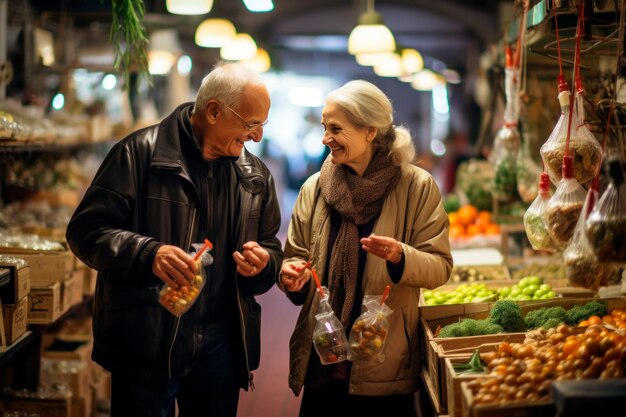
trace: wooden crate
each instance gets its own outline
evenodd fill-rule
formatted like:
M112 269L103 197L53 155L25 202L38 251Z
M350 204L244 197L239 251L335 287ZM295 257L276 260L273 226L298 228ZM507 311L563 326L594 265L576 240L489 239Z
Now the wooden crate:
M556 409L554 403L548 400L536 401L530 401L522 400L505 403L483 404L474 404L472 391L467 385L467 381L460 382L463 417L500 417L504 416L509 417L554 417L556 414Z
M485 374L458 374L455 370L453 364L458 363L466 363L468 360L450 357L446 357L444 360L446 393L447 399L447 412L450 417L463 417L463 403L462 398L461 383L465 381L470 381L479 378L490 377Z
M462 353L458 351L450 352L454 349L465 349L466 352L485 344L507 341L523 341L525 333L506 333L491 335L470 336L451 338L435 338L434 335L438 327L453 323L465 318L484 319L488 317L490 310L495 303L481 303L473 305L464 304L440 306L448 308L433 311L429 311L420 317L420 326L421 360L425 367L436 377L443 374L443 365L442 358L447 353ZM523 314L544 307L560 306L568 309L575 305L582 305L594 300L606 302L608 309L626 307L626 297L606 298L608 299L565 297L548 300L526 301L518 302ZM462 313L445 316L445 313L458 313ZM439 350L438 345L444 346L443 351ZM437 318L428 318L429 315ZM438 375L435 370L439 370Z

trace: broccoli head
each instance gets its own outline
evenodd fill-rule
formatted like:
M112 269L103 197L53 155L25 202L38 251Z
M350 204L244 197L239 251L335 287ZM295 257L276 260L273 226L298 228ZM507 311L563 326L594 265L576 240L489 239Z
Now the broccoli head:
M567 315L565 321L569 325L578 325L581 321L586 320L590 317L594 315L601 317L608 314L608 310L606 304L602 302L595 301L591 301L582 306L578 305L574 306L567 311Z
M510 300L498 300L490 312L488 320L502 327L505 332L521 332L526 331L526 324L524 321L523 315L518 304Z
M457 337L482 335L502 333L503 331L502 327L487 320L479 320L466 318L454 323L444 326L436 337L442 338L449 337Z
M562 306L556 306L554 307L544 307L528 312L524 318L524 320L528 329L533 329L542 327L545 328L557 327L553 324L555 319L559 321L556 323L563 323L566 319L567 312ZM546 325L549 320L551 325L548 327Z

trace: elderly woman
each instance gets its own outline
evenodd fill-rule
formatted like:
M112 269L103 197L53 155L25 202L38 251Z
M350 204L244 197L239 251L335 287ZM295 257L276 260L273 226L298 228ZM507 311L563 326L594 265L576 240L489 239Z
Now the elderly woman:
M301 188L290 221L279 285L294 304L302 306L290 343L290 387L297 396L304 387L300 417L327 415L366 416L394 411L394 416L415 416L414 393L418 390L420 365L418 300L421 288L432 289L446 283L453 265L448 236L449 223L438 187L430 174L414 165L415 149L408 129L393 125L393 108L387 96L372 83L356 79L330 93L322 113L323 143L331 149L319 172L311 176ZM328 288L333 311L348 333L360 312L364 295L382 294L388 283L392 287L385 304L394 311L388 316L389 329L380 360L355 360L323 365L315 352L312 340L320 298L309 270L300 270L309 259L323 286Z

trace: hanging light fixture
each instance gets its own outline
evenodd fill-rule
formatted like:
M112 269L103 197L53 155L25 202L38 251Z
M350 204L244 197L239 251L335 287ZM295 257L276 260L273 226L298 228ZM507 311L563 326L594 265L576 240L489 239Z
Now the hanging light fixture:
M401 56L396 53L391 53L387 59L380 61L373 66L373 70L375 74L381 77L400 77L403 73L402 60Z
M374 10L373 0L368 0L367 5L367 9L359 18L358 24L352 31L349 37L348 44L348 50L350 54L354 55L366 53L392 52L396 49L395 40L391 32L388 27L384 25L381 15Z
M199 15L208 13L212 8L213 4L213 0L166 0L166 7L168 12L173 14L186 15Z
M220 57L225 60L238 61L250 59L254 58L257 53L257 47L255 42L249 34L243 33L239 33L230 41L220 48Z
M393 56L397 54L393 51L387 51L385 52L358 53L355 57L358 64L364 66L374 66L384 61L389 59L393 59Z
M272 0L243 0L244 3L248 10L252 12L267 12L273 10L274 6Z
M411 74L416 73L424 69L424 63L422 55L416 49L410 48L406 48L402 50L401 57L402 67L403 73L407 74Z
M176 61L180 52L180 48L176 32L173 30L159 30L150 34L148 57L149 63L149 73L158 75L167 74Z
M243 60L240 62L251 68L255 71L259 73L267 72L271 67L271 62L270 57L267 51L263 48L259 47L256 54L252 59Z
M209 18L200 23L195 32L195 43L200 46L205 47L222 47L231 40L234 39L237 33L234 25L229 20L221 18Z

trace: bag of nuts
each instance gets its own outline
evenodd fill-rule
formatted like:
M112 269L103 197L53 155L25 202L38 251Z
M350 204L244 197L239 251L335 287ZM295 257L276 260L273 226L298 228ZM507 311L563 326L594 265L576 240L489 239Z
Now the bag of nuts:
M382 296L372 295L366 295L363 300L363 311L352 326L349 337L349 344L348 359L352 361L376 359L382 363L386 357L382 353L389 327L387 316L393 312L385 303L390 287L388 284Z

